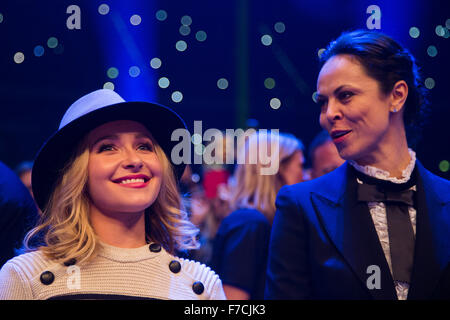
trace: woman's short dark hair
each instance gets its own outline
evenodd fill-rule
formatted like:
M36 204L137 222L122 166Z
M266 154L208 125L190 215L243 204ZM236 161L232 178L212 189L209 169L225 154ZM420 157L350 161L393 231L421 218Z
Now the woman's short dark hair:
M353 56L362 66L365 70L367 74L378 82L381 90L384 94L389 94L392 90L396 82L403 80L407 83L409 91L407 99L405 103L404 117L404 121L409 144L413 146L418 142L420 136L418 132L424 124L426 119L428 102L427 99L427 90L423 85L415 59L409 51L390 37L377 31L359 30L342 33L336 40L331 42L320 57L321 66L332 57L341 54L348 54Z

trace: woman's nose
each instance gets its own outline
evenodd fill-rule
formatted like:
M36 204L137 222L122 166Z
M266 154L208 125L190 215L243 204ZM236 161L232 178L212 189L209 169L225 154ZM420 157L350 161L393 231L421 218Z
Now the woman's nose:
M329 100L326 113L326 116L327 120L331 123L335 122L337 120L342 119L342 112L339 103L335 101L332 99Z
M132 151L128 151L127 150L126 155L123 161L123 165L125 168L132 169L137 169L137 170L141 169L143 165L143 161L142 160L136 152Z

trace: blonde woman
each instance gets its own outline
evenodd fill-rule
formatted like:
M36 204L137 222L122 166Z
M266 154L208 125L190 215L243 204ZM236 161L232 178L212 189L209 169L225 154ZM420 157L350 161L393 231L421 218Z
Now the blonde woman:
M212 266L221 277L225 293L228 299L244 300L251 299L263 299L264 291L267 252L271 226L275 211L275 201L278 190L284 185L302 182L303 146L300 140L289 134L280 134L277 139L275 135L261 135L255 132L239 151L243 159L247 159L244 164L238 164L234 176L234 182L231 187L230 204L234 211L223 220L216 235L213 252ZM271 146L268 150L275 153L278 148L279 156L270 158L279 161L276 166L272 163L268 163L268 159L258 158L256 162L250 160L251 154L255 154L255 147L261 146L261 142ZM279 168L275 174L262 174L263 169L271 166Z
M174 111L159 105L143 102L126 102L112 90L98 90L79 99L66 112L57 131L44 145L37 156L33 169L33 190L36 201L42 212L39 225L30 231L25 240L25 246L31 251L8 261L0 271L0 299L139 299L143 298L164 299L225 299L220 279L207 267L195 262L179 258L174 255L177 250L191 249L197 246L195 239L197 230L187 219L187 215L183 210L177 184L185 166L172 164L168 157L174 143L170 139L172 131L177 128L186 128L183 121ZM40 238L40 245L30 246Z

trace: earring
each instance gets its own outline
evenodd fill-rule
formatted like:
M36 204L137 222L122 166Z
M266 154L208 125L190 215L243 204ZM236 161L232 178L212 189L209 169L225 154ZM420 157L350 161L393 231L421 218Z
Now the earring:
M397 112L397 108L394 107L393 112L396 113Z

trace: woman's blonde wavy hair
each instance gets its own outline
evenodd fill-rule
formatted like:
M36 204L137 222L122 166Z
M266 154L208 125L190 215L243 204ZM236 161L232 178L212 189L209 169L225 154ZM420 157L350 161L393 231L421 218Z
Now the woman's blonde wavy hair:
M233 210L241 208L252 208L257 210L264 214L267 219L272 223L276 209L275 204L276 196L280 188L285 184L279 170L276 174L266 175L261 175L261 169L267 165L262 164L259 157L255 164L249 163L239 164L236 169L234 176L234 181L230 195L230 205ZM296 151L302 151L303 145L300 140L289 134L280 133L278 141L279 145L279 169L290 160ZM262 138L258 133L254 133L238 151L245 154L245 159L249 159L249 153L255 150L249 146L258 142ZM268 138L267 142L271 145L277 142L272 134L263 137Z
M41 214L37 226L28 232L24 240L24 248L28 251L41 250L45 256L57 262L63 262L73 259L80 263L89 260L95 256L98 251L99 243L94 230L90 223L89 214L90 202L87 190L89 149L86 137L79 145L73 158L63 170L46 208ZM153 204L145 210L145 219L146 241L159 243L169 252L173 254L178 250L197 249L198 245L196 238L198 230L189 220L175 179L173 168L166 155L159 145L153 140L156 154L163 167L163 174L161 186L158 196ZM31 245L37 239L41 241L39 245Z

